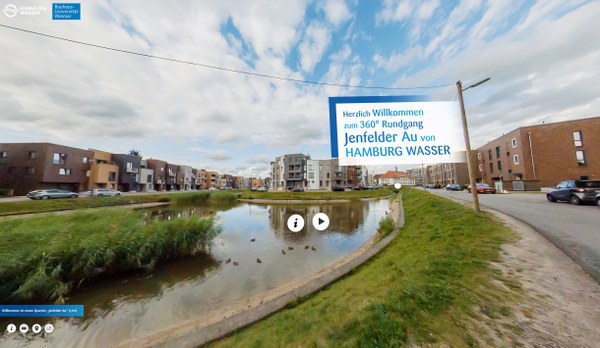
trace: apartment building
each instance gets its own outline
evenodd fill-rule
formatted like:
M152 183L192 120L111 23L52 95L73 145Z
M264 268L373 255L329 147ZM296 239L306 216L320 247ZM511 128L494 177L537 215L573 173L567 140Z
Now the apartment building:
M428 171L427 167L423 166L419 168L408 169L406 172L409 176L409 177L415 181L415 185L419 186L423 186L426 184L431 183L429 179Z
M191 166L183 165L179 165L177 169L176 177L176 181L175 190L191 190L192 186L193 174L193 169Z
M78 192L86 190L90 171L90 165L94 155L92 151L49 143L0 143L0 187L12 189L15 195L23 195L33 190L55 188Z
M154 170L148 167L148 164L146 160L140 160L140 168L138 173L136 177L137 179L137 192L147 192L154 191Z
M166 190L167 166L167 162L165 161L153 159L149 159L145 162L147 162L148 168L152 170L154 175L154 184L153 191L162 191Z
M427 176L428 180L427 183L432 184L437 184L444 186L454 183L461 185L468 185L470 181L468 171L468 167L466 163L439 163L437 164L427 166Z
M93 153L92 160L90 166L90 173L88 183L88 189L91 190L95 188L109 188L116 189L118 185L119 171L119 167L112 160L112 155L111 153L99 150L90 149Z
M128 154L112 154L112 161L118 166L120 174L118 180L118 190L124 192L136 191L140 191L139 174L141 166L141 157Z
M497 189L516 190L538 190L542 187L550 187L563 180L570 179L600 179L600 117L521 127L514 130L482 146L477 149L477 161L476 176L478 181L485 182L491 185L495 185Z
M276 158L274 162L271 162L271 170L272 176L271 185L271 189L278 190L287 190L296 187L305 188L305 171L306 161L310 159L310 156L302 154L287 154Z

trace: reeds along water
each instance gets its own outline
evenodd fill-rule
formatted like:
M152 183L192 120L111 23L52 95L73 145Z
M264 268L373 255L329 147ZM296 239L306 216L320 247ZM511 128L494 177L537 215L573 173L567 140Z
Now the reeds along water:
M0 297L6 303L42 302L55 301L60 303L66 295L74 289L104 277L123 272L138 271L151 272L156 265L166 260L199 253L209 248L213 239L222 231L211 217L205 218L191 217L169 220L155 220L148 222L142 212L127 210L112 210L102 209L89 212L76 212L71 214L39 217L15 220L8 226L9 232L22 237L14 241L11 253L0 256Z

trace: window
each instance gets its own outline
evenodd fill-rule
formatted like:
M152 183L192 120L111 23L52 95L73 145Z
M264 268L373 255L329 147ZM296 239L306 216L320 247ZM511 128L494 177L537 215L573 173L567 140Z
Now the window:
M89 158L87 157L82 157L82 163L88 163L89 162Z
M37 151L30 151L28 157L29 159L33 159L37 158Z
M500 148L498 145L495 149L496 154L496 158L499 158L500 156Z
M519 155L514 155L513 158L513 162L515 165L519 165L520 163L519 159Z
M152 181L152 176L153 175L149 174L147 176L147 183L151 183Z
M513 138L512 140L511 138L511 144L512 148L516 148L517 146L517 138Z
M115 181L116 179L116 172L109 172L108 175L108 181Z
M490 169L490 173L492 174L494 170L493 169L493 164L491 161L489 164Z
M71 169L69 168L60 168L59 171L59 175L71 175Z
M66 162L67 156L66 154L58 153L54 153L53 156L53 164L63 164Z
M574 146L578 147L582 146L582 135L581 131L575 131L574 130L573 135Z
M133 163L131 162L126 162L126 169L129 173L130 172L133 170Z
M483 172L483 165L481 164L479 164L479 172Z
M33 167L27 167L27 174L31 174L29 175L35 174L35 168Z
M502 169L501 161L497 161L498 172L499 171L503 170Z
M477 156L478 160L481 160L482 156L481 153L478 153Z
M8 152L4 151L0 151L0 158L4 158L8 157Z
M576 151L576 157L578 164L578 165L582 166L585 165L585 158L584 151L583 151L579 150L581 151Z
M492 160L492 150L490 150L492 149L488 150L488 156L489 160Z

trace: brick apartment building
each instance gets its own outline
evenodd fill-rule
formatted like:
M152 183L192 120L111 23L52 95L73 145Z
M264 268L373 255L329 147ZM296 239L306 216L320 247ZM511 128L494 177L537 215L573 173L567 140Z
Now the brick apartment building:
M477 149L477 168L475 168L477 181L484 182L498 187L502 183L503 188L509 190L538 190L542 187L550 187L563 180L570 179L600 179L600 117L521 127L510 132L482 146Z
M57 188L77 192L87 189L91 165L93 160L94 152L87 150L49 143L0 143L0 187L13 189L15 195L23 195L34 190L52 188Z

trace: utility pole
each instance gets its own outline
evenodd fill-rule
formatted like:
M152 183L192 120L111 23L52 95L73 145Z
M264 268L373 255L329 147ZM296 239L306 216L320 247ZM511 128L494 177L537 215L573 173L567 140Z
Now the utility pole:
M473 162L471 151L470 139L468 131L468 128L462 92L467 89L475 87L488 81L491 78L487 78L464 89L462 87L462 83L460 80L456 82L457 88L457 92L461 110L461 114L466 152L467 165L469 174L469 178L471 187L471 192L473 200L473 208L475 212L480 213L480 208L476 184L475 179L475 173L474 169L475 164Z

